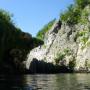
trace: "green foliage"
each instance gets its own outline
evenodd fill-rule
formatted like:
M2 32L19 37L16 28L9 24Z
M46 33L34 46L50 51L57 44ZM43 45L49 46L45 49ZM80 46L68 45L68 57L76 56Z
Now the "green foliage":
M82 51L85 47L90 45L89 41L88 43L89 35L88 33L90 32L87 30L82 30L84 31L77 32L75 39L76 42L77 38L79 38L79 39L82 44L81 50L82 48Z
M11 42L9 42L10 37L9 39L10 35L12 35L11 31L12 29L12 33L14 28L14 27L11 21L11 17L8 12L4 11L5 10L0 10L0 62L3 58L3 56L6 49L9 45L6 44ZM9 32L9 33L8 34L8 32ZM11 45L10 44L10 46L11 46Z
M68 10L60 15L60 19L63 21L67 22L69 18L69 17L72 13L73 9L73 5L70 5L68 8Z
M83 11L82 9L82 16L79 21L79 23L84 24L84 25L87 24L88 20L89 13L88 12L85 8Z
M44 50L46 47L45 43L43 46Z
M84 37L81 39L81 42L83 42L84 46L88 40L88 37Z
M64 13L60 15L60 19L65 22L69 25L73 25L78 23L78 21L80 18L80 16L81 10L74 7L74 5L70 5L68 8L68 10Z
M29 34L21 31L22 30L18 28L13 24L12 19L9 13L3 10L0 10L0 66L2 65L3 67L4 63L9 62L7 63L11 62L9 63L14 63L14 64L15 65L16 65L16 67L21 66L22 61L25 60L26 57L28 52L33 48L39 45L43 44L43 41L40 40L36 38L31 38L33 37ZM13 53L18 52L16 51L20 52L22 53L16 53L16 55L14 56L11 54L10 54L13 50ZM16 57L17 59L17 60L16 64L13 62L16 62L14 61Z
M79 31L79 36L84 36L86 33L86 31L81 31L80 33Z
M58 56L55 58L56 65L57 64L59 64L60 60L63 60L65 56L65 54L61 53L60 53L56 55Z
M89 46L88 37L83 37L81 40L81 41L83 44L81 48L82 50L87 46Z
M64 49L65 56L66 55L71 55L71 50L68 48Z
M8 12L4 11L5 10L0 9L0 21L4 20L3 21L3 22L12 23L11 17L14 15L12 15Z
M88 35L88 31L86 30L84 30L78 33L78 37L82 37L81 40L81 42L85 45L88 40L89 36Z
M85 43L86 40L83 39L87 38L88 40L88 34L87 36L88 32L87 30L82 30L84 31L77 32L77 33L74 39L76 42L77 38L82 37L84 38L80 39L82 40L80 41Z
M76 38L78 38L80 39L81 44L82 42L82 48L81 46L82 51L86 46L89 46L89 41L88 43L89 35L88 33L90 32L88 30L84 30L82 31L81 31L76 34ZM81 38L79 38L79 37L80 37Z
M78 23L79 22L86 23L87 19L86 21L86 17L85 20L81 19L82 10L83 10L86 5L90 4L90 0L75 0L75 4L73 6L72 4L68 7L67 11L66 11L60 15L61 22L62 21L63 21L67 23L69 25L73 25ZM87 16L87 14L85 11L85 16Z
M85 67L88 67L88 59L86 59L85 62Z
M85 18L81 19L78 21L82 24L87 24L88 20Z
M80 8L83 9L86 5L90 4L90 0L75 0L76 5Z
M32 45L32 48L34 48L40 45L44 44L44 42L40 39L36 38L32 38L32 43L31 41Z
M68 48L64 49L64 52L62 53L58 53L55 59L55 63L58 64L60 64L58 63L64 59L67 54L68 56L71 55L71 50Z
M69 61L69 65L68 65L70 70L74 70L74 68L76 64L76 60L74 56L73 55L73 59Z
M88 41L86 45L88 47L90 47L90 41Z
M38 32L36 37L39 39L43 40L45 35L45 33L49 31L55 22L57 20L55 19L51 21L47 24Z

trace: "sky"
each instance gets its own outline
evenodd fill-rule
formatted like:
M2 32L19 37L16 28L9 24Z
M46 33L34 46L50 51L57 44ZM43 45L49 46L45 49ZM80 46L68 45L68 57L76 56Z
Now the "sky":
M31 34L33 35L31 36L36 36L37 32L46 24L50 21L54 19L55 18L57 18L58 19L60 15L60 13L66 10L69 5L73 3L73 0L0 0L0 8L10 12L10 13L14 15L12 19L13 19L13 20L17 27L18 25L19 29L20 27L22 31L27 32Z

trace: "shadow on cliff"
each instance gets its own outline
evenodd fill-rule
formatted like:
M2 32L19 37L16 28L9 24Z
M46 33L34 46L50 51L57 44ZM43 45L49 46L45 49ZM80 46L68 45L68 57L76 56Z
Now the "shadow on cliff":
M39 61L35 58L34 58L31 63L30 66L29 70L27 70L27 73L32 74L40 73L38 74L42 73L40 74L48 74L61 73L67 73L74 72L72 70L68 69L68 67L67 66L63 66L55 65L51 63L47 63L42 60L43 61Z

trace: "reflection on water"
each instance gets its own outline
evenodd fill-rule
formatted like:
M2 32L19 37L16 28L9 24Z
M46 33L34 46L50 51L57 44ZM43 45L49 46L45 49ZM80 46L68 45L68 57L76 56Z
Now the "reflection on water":
M90 90L90 74L53 74L53 75L51 74L49 75L31 75L15 76L8 76L0 75L0 90L8 90L6 89L11 90Z

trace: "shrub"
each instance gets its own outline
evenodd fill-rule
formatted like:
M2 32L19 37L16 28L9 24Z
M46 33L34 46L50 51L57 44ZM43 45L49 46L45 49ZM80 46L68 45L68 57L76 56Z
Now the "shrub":
M76 41L78 37L83 37L81 41L82 43L83 41L83 39L86 38L85 35L89 32L86 30L82 30L84 31L77 32L75 37L74 40L75 41ZM86 37L88 38L88 36Z
M68 48L64 49L65 56L66 55L71 55L71 50Z
M15 66L15 68L18 67L17 68L21 66L23 59L24 61L26 57L28 52L33 48L39 45L43 44L43 41L40 40L36 38L32 38L32 36L30 34L23 32L13 24L12 19L8 12L4 11L5 10L0 10L0 61L1 69L4 65L5 64L9 65L14 68L13 66ZM13 51L18 56L13 56L11 53L10 55L11 51ZM21 62L16 64L19 64L17 65L14 63L14 62L17 58L17 61L15 62ZM16 52L17 50L21 52L20 54L16 53ZM2 70L4 70L3 68Z
M0 21L3 20L3 22L12 23L12 19L11 18L13 15L8 12L1 9L0 10Z
M80 39L82 40L80 41L85 45L88 40L89 36L87 35L88 33L88 31L84 30L80 32L79 32L78 36L83 38Z
M81 10L77 8L74 7L74 5L70 5L68 8L68 10L60 15L60 19L65 22L70 26L71 25L77 24L79 19L80 19L81 13L80 15L81 11Z
M75 4L80 8L83 9L86 5L90 4L90 0L75 0Z
M60 19L63 21L67 22L69 18L69 17L72 13L73 9L73 5L70 5L68 8L68 10L60 15Z
M39 39L43 40L46 33L47 32L50 30L54 23L55 23L56 19L55 19L51 21L47 24L37 33L36 37Z
M84 37L81 39L81 42L83 42L84 46L88 40L88 37Z
M79 31L79 36L84 36L86 33L86 31L81 31L80 33Z
M90 47L90 41L88 41L86 45L88 46L86 47Z
M90 0L75 0L75 4L73 6L72 4L68 7L67 11L66 11L60 15L61 22L62 21L63 21L69 25L69 26L72 25L77 24L79 22L86 23L87 19L85 17L85 20L81 19L82 10L84 9L86 5L90 4ZM86 14L83 16L87 16L87 14L84 10L84 14Z
M57 64L59 64L60 60L63 60L65 56L65 54L61 53L60 53L56 55L58 56L55 58L56 65Z
M76 64L76 60L74 56L73 55L73 59L69 61L69 65L68 65L70 70L74 70L74 68Z
M82 15L80 19L79 22L79 23L83 24L87 24L88 20L89 13L88 12L85 8L83 11L82 9L82 13L81 11Z

